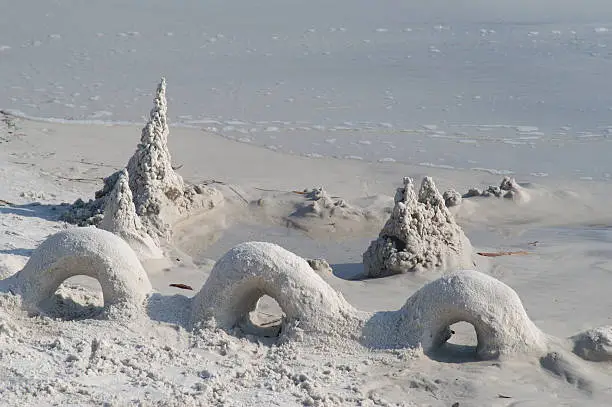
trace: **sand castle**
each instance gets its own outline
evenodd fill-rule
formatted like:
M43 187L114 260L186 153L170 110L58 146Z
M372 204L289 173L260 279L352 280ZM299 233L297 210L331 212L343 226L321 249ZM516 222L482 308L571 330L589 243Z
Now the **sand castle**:
M125 240L137 255L140 260L163 258L163 253L157 242L148 234L136 212L129 184L129 176L126 168L119 173L119 174L112 190L106 199L106 203L103 218L98 225L98 228L106 230L119 236Z
M127 164L127 171L129 175L129 183L136 212L139 217L146 232L151 236L166 239L170 237L172 224L196 210L207 210L219 205L223 202L223 196L219 191L206 185L189 185L184 182L181 176L174 171L167 143L169 132L167 115L166 82L163 78L157 88L149 121L142 130L140 142L135 152ZM64 220L81 225L98 224L101 220L109 197L119 177L121 170L105 178L103 188L95 194L95 199L87 202L78 199L64 215Z
M463 269L472 267L472 246L446 206L444 199L437 189L432 179L426 176L422 182L417 198L412 179L404 177L403 186L397 189L393 211L380 233L378 239L373 240L363 256L365 274L370 277L381 277L410 271Z

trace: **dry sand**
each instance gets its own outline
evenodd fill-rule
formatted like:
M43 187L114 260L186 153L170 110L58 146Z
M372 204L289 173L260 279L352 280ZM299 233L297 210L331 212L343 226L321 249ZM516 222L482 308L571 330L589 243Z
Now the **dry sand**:
M88 318L102 306L99 284L94 280L76 277L64 284L54 301L83 317L70 320L45 316L27 316L21 309L18 296L0 295L0 397L3 405L216 405L235 406L262 405L351 405L512 406L609 405L611 364L588 362L568 354L550 355L542 359L523 354L497 361L479 361L475 354L476 336L472 327L464 322L452 326L456 333L442 349L426 356L418 349L367 349L348 339L339 343L290 341L275 344L275 338L233 334L217 329L189 330L189 297L196 293L206 280L215 261L236 244L252 240L274 242L305 258L326 258L334 271L318 274L356 308L369 312L399 309L416 290L441 275L437 272L408 273L374 280L362 279L361 255L382 226L393 204L391 195L403 177L433 176L440 189L464 190L500 182L497 176L431 168L413 167L395 163L371 163L330 159L312 159L278 153L192 129L173 128L169 140L174 163L185 180L197 183L214 179L226 198L225 206L178 223L166 259L143 262L155 292L149 302L148 317L122 321ZM608 294L612 278L612 232L608 204L612 195L608 185L591 182L569 182L548 177L546 183L523 185L532 200L519 205L511 200L470 198L451 210L477 252L528 251L528 255L490 258L476 257L476 268L516 289L530 317L543 332L564 339L584 330L611 324L612 297ZM63 124L12 118L19 131L0 144L0 198L13 205L0 205L0 272L4 277L20 269L33 250L44 238L69 226L58 220L62 203L90 197L102 184L101 178L123 167L132 153L141 131L137 126ZM302 216L297 223L287 221L308 198L294 192L310 188L320 184L327 192L375 215L370 217L334 217L328 222ZM280 316L277 304L265 297L252 320L273 322ZM191 285L194 291L170 287L171 282ZM560 339L559 348L572 348Z

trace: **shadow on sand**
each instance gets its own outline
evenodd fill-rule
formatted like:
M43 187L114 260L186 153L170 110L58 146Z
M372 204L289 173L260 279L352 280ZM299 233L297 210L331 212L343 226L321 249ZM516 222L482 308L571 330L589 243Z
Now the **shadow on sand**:
M364 280L367 278L364 273L363 263L341 263L339 264L332 264L331 266L333 275L338 278L351 281L357 281Z
M63 212L69 207L66 205L44 204L37 202L27 204L0 206L0 214L9 214L26 217L34 217L50 221L58 221Z

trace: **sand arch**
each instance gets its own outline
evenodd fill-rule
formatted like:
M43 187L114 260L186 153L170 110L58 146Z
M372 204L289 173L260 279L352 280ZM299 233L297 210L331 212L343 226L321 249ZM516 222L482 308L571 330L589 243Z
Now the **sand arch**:
M128 311L139 309L152 289L146 273L136 255L126 242L112 233L92 227L65 230L51 236L41 243L22 270L12 277L11 284L15 292L21 295L24 306L32 310L37 310L42 302L51 297L63 281L77 275L85 275L96 279L102 288L105 312L109 315L115 312L124 310Z
M363 345L374 348L400 348L421 346L427 352L434 351L450 338L450 325L463 321L473 325L477 338L477 355L484 360L506 355L520 353L541 354L547 350L548 338L529 318L516 292L500 281L476 271L468 270L451 273L431 282L412 295L401 309L371 314L357 310L347 303L341 295L316 274L304 259L274 244L258 242L247 242L234 247L216 263L208 279L192 302L191 324L214 322L216 326L230 331L244 321L264 294L276 299L286 316L285 324L297 322L302 332L323 334L328 337L358 338Z
M402 344L419 343L426 352L434 350L447 341L451 334L449 327L455 323L463 321L473 325L477 338L477 355L483 359L496 358L505 354L539 352L545 351L547 344L547 337L529 318L517 293L511 288L498 280L477 271L465 270L446 275L426 285L411 296L394 317L397 321L395 339Z
M329 332L342 315L349 313L354 309L345 301L342 295L329 286L323 279L312 270L307 261L275 244L260 242L247 242L234 247L221 258L215 265L203 287L193 300L191 323L196 324L213 320L218 327L230 330L239 325L256 306L258 300L264 295L270 296L279 304L285 315L285 323L297 323L302 330L313 332Z
M477 336L477 354L484 359L519 353L545 354L550 340L529 318L516 292L500 281L476 271L466 270L448 274L427 284L411 296L400 310L371 314L355 309L314 271L306 260L275 244L260 242L247 242L232 248L215 264L208 279L192 301L189 319L192 326L213 324L229 332L244 322L262 296L267 295L276 300L286 316L283 327L293 327L285 331L320 335L316 337L359 339L367 347L422 347L427 352L433 351L449 339L451 325L462 320L473 325ZM51 297L62 282L75 275L86 275L97 279L102 289L107 315L122 318L125 311L141 310L152 289L146 274L135 254L126 242L109 232L91 227L68 229L51 236L36 249L23 269L4 283L9 285L16 294L20 294L25 308L38 309L41 302Z

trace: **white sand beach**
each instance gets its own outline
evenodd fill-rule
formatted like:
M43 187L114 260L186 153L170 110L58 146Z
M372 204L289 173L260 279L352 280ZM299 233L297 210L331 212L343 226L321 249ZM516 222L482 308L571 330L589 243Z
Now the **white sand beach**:
M102 23L84 6L65 0L32 11L24 4L7 7L0 21L0 73L3 77L0 118L0 405L222 406L608 406L612 397L612 255L610 94L604 79L612 7L590 0L594 15L563 1L556 9L542 6L527 12L505 0L496 8L475 0L462 9L434 1L426 7L400 6L297 4L266 0L259 9L243 4L190 4L184 11L155 2L145 12L159 29L136 19L140 12L135 5ZM128 167L121 181L110 182L95 227L65 221L105 186L103 179ZM26 13L42 22L28 32L12 20ZM94 7L99 16L112 16L113 1ZM197 22L196 12L207 13L205 28ZM154 90L163 74L168 88ZM443 192L456 190L452 204ZM312 267L304 259L325 259ZM43 58L49 58L48 70L41 70Z

